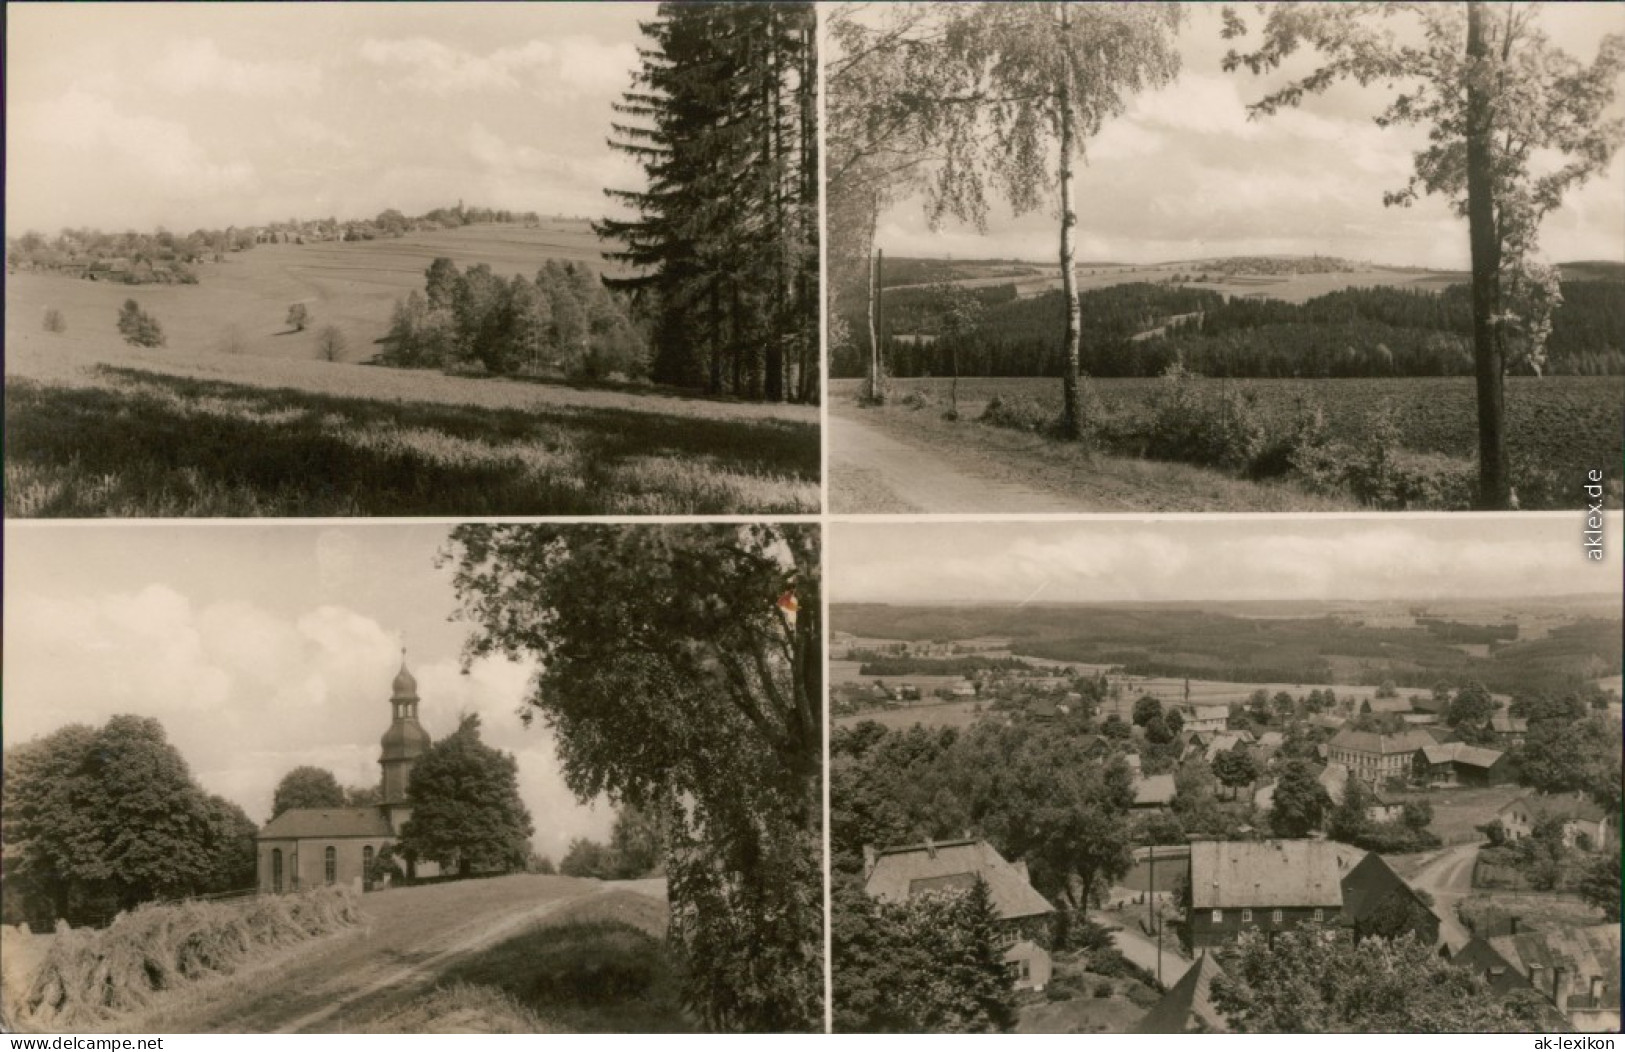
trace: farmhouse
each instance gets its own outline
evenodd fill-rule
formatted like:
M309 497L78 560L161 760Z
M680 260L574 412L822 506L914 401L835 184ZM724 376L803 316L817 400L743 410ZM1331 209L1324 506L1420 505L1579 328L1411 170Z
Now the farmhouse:
M1501 713L1495 713L1490 720L1490 725L1499 743L1506 745L1518 745L1523 743L1528 731L1528 719L1524 717L1516 717Z
M1170 807L1176 794L1175 778L1173 774L1160 774L1141 777L1136 769L1135 792L1135 799L1132 806L1136 809L1153 810L1165 810Z
M1317 779L1334 805L1341 805L1345 796L1349 772L1344 764L1334 763L1326 766ZM1373 822L1388 822L1399 818L1403 811L1403 802L1386 799L1380 789L1372 789L1371 794L1371 803L1366 810L1366 818Z
M1229 715L1228 705L1197 705L1181 707L1181 711L1184 718L1183 729L1192 732L1212 732L1223 731L1227 726Z
M1434 946L1439 942L1440 920L1410 886L1392 870L1380 855L1372 851L1342 878L1343 921L1353 927L1356 940L1372 935L1388 938L1411 934L1423 945Z
M1245 931L1261 931L1268 937L1308 922L1336 924L1343 902L1338 844L1309 840L1228 841L1198 840L1191 844L1191 938L1193 950L1200 951L1229 943Z
M405 796L413 764L426 752L432 742L417 717L419 700L416 681L403 663L392 684L391 723L382 738L381 804L363 808L288 809L268 822L256 836L258 890L275 893L325 884L350 884L359 889L370 885L370 871L379 851L394 842L412 812ZM421 863L415 869L416 874L429 875L438 868L432 863Z
M1498 750L1476 746L1458 741L1426 745L1419 750L1414 760L1415 769L1426 774L1427 778L1432 784L1481 786L1503 784L1512 779L1511 764L1506 754Z
M1564 846L1589 851L1607 850L1617 839L1607 812L1584 794L1550 796L1530 791L1521 795L1501 807L1496 813L1508 840L1518 840L1531 836L1537 824L1548 818L1562 821L1562 834Z
M888 848L878 852L865 848L865 891L869 896L882 902L901 903L920 895L935 893L964 893L980 878L988 887L1006 945L1004 961L1016 987L1042 989L1048 984L1052 969L1051 956L1043 944L1048 941L1053 907L1030 885L1025 862L1009 863L985 840L965 839Z
M1409 779L1412 769L1413 758L1422 747L1434 745L1432 737L1419 730L1407 729L1396 734L1386 734L1343 728L1328 743L1328 762L1346 765L1350 774L1372 784L1380 784L1391 778Z
M1617 1032L1621 1025L1620 969L1621 955L1620 924L1611 924L1563 928L1552 931L1474 938L1452 958L1452 963L1483 975L1498 995L1517 989L1532 989L1546 999L1563 1015L1568 1027L1577 1032Z

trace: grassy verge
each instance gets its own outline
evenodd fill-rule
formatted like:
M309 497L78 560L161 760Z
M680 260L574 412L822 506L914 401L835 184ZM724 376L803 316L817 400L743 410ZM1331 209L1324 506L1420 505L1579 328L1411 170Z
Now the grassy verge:
M407 1004L348 1022L348 1028L357 1032L626 1033L692 1032L694 1026L680 1008L680 978L662 947L667 910L661 901L622 890L596 897L541 919L520 933L452 965L440 975L437 987Z
M78 382L44 382L12 376L6 387L6 513L18 517L96 517L792 513L817 511L818 426L793 419L715 416L609 402L537 404L508 408L425 399L408 401L172 375L143 369L100 365Z

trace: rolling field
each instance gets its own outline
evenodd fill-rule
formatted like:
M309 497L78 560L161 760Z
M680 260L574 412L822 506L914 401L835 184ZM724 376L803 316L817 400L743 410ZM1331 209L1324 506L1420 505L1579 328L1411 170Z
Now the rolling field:
M1208 380L1255 396L1265 417L1292 414L1300 404L1317 404L1323 409L1334 440L1357 441L1366 434L1373 414L1385 409L1391 412L1405 449L1472 459L1476 454L1476 395L1471 377L1307 380ZM1625 377L1562 376L1541 378L1509 377L1506 382L1509 449L1515 472L1532 468L1574 480L1574 506L1581 504L1580 482L1588 468L1600 468L1616 477L1621 456L1622 407L1625 403ZM1060 381L1054 378L971 378L958 381L961 417L974 418L993 396L1026 396L1060 409ZM1144 404L1156 389L1160 379L1093 379L1088 383L1109 412L1122 412ZM890 380L897 394L924 389L946 403L950 380L934 378ZM831 381L830 398L855 398L861 381Z
M392 515L700 514L818 510L819 432L817 407L741 403L657 388L459 376L367 366L396 299L422 284L423 271L436 255L489 264L499 273L531 273L549 257L595 262L599 245L583 227L472 227L387 241L263 246L205 268L197 286L117 286L59 276L24 274L8 278L6 337L7 513L22 517ZM130 347L115 332L118 304L133 297L165 327L168 344L152 350ZM317 360L314 330L336 324L348 337L345 361ZM306 332L291 333L283 323L291 302L306 302L312 317ZM46 308L63 313L66 332L46 333L39 322Z

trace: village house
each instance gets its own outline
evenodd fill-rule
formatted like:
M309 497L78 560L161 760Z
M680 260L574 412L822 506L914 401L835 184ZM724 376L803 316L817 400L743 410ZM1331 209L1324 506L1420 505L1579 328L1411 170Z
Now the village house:
M1135 797L1132 807L1137 810L1165 810L1170 807L1176 794L1175 778L1173 774L1164 774L1141 776L1136 765Z
M1550 796L1531 791L1517 797L1498 809L1496 815L1508 840L1516 841L1532 835L1537 824L1549 817L1562 821L1562 836L1565 847L1587 851L1603 851L1611 848L1618 840L1608 812L1583 793Z
M1407 729L1396 734L1360 731L1344 727L1328 743L1327 762L1346 766L1351 775L1373 785L1379 785L1393 778L1410 779L1414 757L1423 747L1435 744L1431 737L1421 730Z
M1503 995L1517 989L1530 989L1541 995L1563 1016L1569 1030L1586 1033L1615 1032L1621 1028L1620 966L1621 958L1620 924L1616 923L1473 938L1452 959L1452 963L1483 975L1494 992Z
M1403 812L1403 801L1388 799L1380 787L1371 787L1370 792L1372 803L1366 809L1366 818L1373 822L1387 822L1397 820ZM1350 772L1345 765L1334 763L1327 765L1318 777L1319 784L1325 789L1333 805L1342 805Z
M1440 921L1427 904L1387 863L1378 853L1370 852L1342 878L1342 922L1352 927L1356 940L1373 935L1396 937L1407 932L1423 945L1436 947L1440 938Z
M373 863L383 848L394 843L412 812L406 795L413 765L430 748L431 738L419 723L417 685L404 661L392 684L391 723L382 738L380 804L357 808L288 809L275 817L256 834L257 886L262 893L277 893L328 884L348 884L359 890L370 886ZM435 863L421 862L412 869L413 875L430 876L439 873Z
M1508 746L1522 745L1527 735L1529 722L1527 718L1511 716L1499 711L1490 718L1490 726L1500 744Z
M1054 909L1030 884L1025 861L1008 862L984 839L965 839L887 848L878 852L865 847L865 892L881 902L902 903L916 896L937 893L964 893L980 878L987 885L1005 944L1004 962L1015 987L1042 990L1050 980L1053 964L1047 947Z
M1218 732L1226 729L1229 716L1229 707L1224 705L1196 705L1179 707L1184 720L1182 726L1184 730L1196 733L1207 732Z
M1233 942L1243 931L1260 931L1268 938L1308 922L1336 925L1343 903L1341 881L1344 871L1336 844L1327 841L1301 840L1233 841L1197 840L1191 843L1190 883L1191 893L1190 933L1193 951L1201 951Z
M1459 785L1482 786L1505 784L1513 779L1512 766L1507 754L1499 750L1455 742L1424 745L1413 759L1414 768L1431 784L1449 786Z

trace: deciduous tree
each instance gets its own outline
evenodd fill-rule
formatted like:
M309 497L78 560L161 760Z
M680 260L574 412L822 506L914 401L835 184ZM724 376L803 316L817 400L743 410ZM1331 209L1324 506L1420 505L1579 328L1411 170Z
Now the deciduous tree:
M1503 388L1509 342L1538 369L1553 300L1550 274L1535 261L1541 223L1570 190L1604 169L1625 137L1625 124L1609 114L1625 59L1625 37L1613 33L1600 39L1596 59L1588 67L1554 46L1537 25L1538 5L1470 3L1463 4L1289 3L1270 5L1259 47L1249 54L1229 53L1224 68L1268 72L1306 45L1322 54L1325 64L1271 92L1251 107L1253 115L1270 115L1342 80L1400 86L1376 120L1379 125L1419 125L1428 128L1428 145L1416 154L1408 185L1384 195L1385 204L1407 206L1424 194L1440 194L1467 220L1472 267L1473 332L1479 418L1479 506L1500 510L1512 506L1512 484L1506 452ZM1233 39L1246 33L1246 24L1227 10L1225 36ZM1388 19L1408 20L1408 34L1392 34Z
M475 870L508 871L523 868L530 854L529 838L535 828L518 792L516 760L480 741L478 715L464 715L456 732L434 743L414 764L407 794L413 812L401 832L400 845L411 857L435 861L467 877Z
M337 808L346 806L345 794L332 772L324 769L306 765L297 767L283 776L273 793L272 819L290 809L303 808Z
M1319 783L1312 767L1307 762L1294 760L1283 765L1276 785L1269 817L1272 831L1281 837L1303 837L1320 826L1322 819L1330 804L1326 791Z

